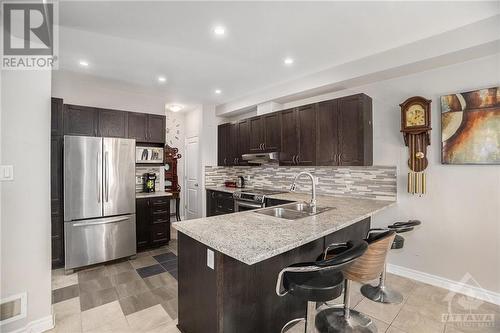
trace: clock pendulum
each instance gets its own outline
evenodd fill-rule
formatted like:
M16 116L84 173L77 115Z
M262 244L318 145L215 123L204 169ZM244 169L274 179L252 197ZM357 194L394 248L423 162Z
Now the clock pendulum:
M427 154L427 146L430 145L430 105L431 101L419 96L415 96L408 99L400 105L401 109L401 132L403 133L405 145L408 146L409 152L408 166L410 170L408 174L408 193L422 195L426 193L426 176L424 171L428 165Z

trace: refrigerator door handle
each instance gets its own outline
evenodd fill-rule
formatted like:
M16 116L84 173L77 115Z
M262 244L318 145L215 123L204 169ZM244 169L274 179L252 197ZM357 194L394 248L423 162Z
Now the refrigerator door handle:
M97 202L100 203L101 201L102 193L101 195L102 185L102 180L99 172L98 171L96 176L97 182L97 194L98 192L97 198ZM97 154L96 162L97 160L97 165L96 170L99 170L99 168L101 164L101 157L99 151Z
M128 217L122 217L111 219L107 219L100 221L93 222L89 222L73 223L74 228L75 227L86 226L98 225L111 223L115 223L128 220L130 219L130 216L126 216Z
M108 202L109 200L109 166L108 153L106 150L105 155L104 165L105 175L105 201Z

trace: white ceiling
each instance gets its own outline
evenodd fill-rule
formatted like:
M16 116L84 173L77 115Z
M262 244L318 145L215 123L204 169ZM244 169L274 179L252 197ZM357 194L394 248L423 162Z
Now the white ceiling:
M264 2L173 2L119 1L81 2L60 2L59 12L60 32L60 69L81 72L134 84L164 97L166 102L188 104L211 103L220 104L248 94L259 89L416 41L475 22L499 13L499 2ZM228 32L224 38L216 38L211 32L216 24L223 24ZM283 65L284 56L294 57L295 63L288 67ZM165 75L169 81L160 86L156 79L158 75ZM91 64L88 68L82 68L77 64L83 58ZM215 88L223 90L221 95L214 95Z

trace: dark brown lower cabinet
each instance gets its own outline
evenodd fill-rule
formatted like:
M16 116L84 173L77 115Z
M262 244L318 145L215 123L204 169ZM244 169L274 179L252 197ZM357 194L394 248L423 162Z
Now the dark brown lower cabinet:
M153 198L140 198L136 200L136 229L137 249L138 251L168 244L170 240L170 197L155 197Z
M206 191L207 195L207 216L213 216L227 214L234 212L234 202L232 194L224 192L218 191L208 190Z
M234 332L242 333L269 332L280 332L281 328L291 319L305 317L306 303L290 295L280 297L276 295L276 280L281 269L295 263L313 261L324 251L325 247L332 243L365 238L370 226L370 217L331 234L253 265L248 265L222 253L214 250L214 270L207 266L207 246L182 233L178 233L178 326L181 332L198 333L211 333Z
M53 269L59 268L64 266L64 240L63 195L63 110L63 100L58 98L52 98L51 116L52 120L51 125L51 152L50 161L51 179L50 186L51 192L50 196L51 200L51 260Z

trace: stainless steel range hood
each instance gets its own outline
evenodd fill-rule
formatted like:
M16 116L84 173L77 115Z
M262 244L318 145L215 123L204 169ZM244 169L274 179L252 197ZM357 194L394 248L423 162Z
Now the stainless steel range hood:
M279 161L279 153L277 152L272 152L270 153L265 153L247 154L243 154L242 157L243 160L246 161L251 164L265 164L278 163Z

